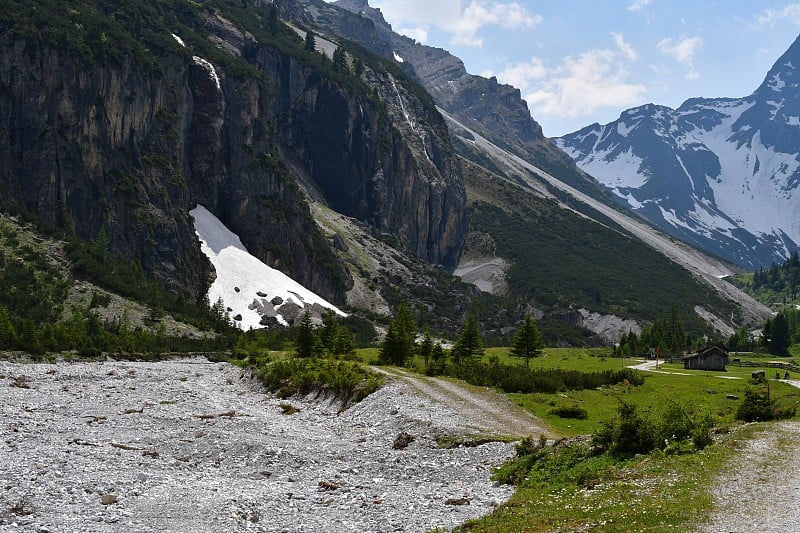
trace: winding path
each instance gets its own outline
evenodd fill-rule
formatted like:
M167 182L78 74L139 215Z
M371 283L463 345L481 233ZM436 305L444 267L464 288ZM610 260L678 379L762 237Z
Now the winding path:
M457 382L441 378L421 376L398 368L384 368L374 367L374 370L412 386L417 392L459 413L472 421L473 427L478 433L487 431L491 434L514 437L536 436L541 435L552 437L556 436L552 429L546 427L542 420L529 413L511 401L508 397L489 388L464 385Z

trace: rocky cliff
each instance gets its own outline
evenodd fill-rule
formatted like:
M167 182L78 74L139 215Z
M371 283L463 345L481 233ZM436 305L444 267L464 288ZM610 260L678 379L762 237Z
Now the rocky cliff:
M320 53L303 50L301 38L278 19L269 4L211 9L186 2L149 7L127 0L110 7L99 2L75 0L66 12L48 2L15 3L0 21L0 190L7 209L23 209L84 239L92 239L104 228L114 250L188 295L201 295L208 281L209 265L201 255L188 210L202 203L239 236L250 252L328 298L341 302L351 281L312 218L300 182L320 201L393 237L423 259L433 263L455 264L465 230L464 192L440 116L410 91L407 76L365 59L362 74L336 69ZM90 30L68 33L71 26Z
M543 136L541 126L535 121L518 88L500 83L495 77L488 78L468 73L462 61L446 50L424 45L394 32L379 9L371 8L366 0L338 0L334 5L350 12L350 16L342 15L336 18L333 6L325 10L317 5L317 0L299 0L303 4L315 6L307 11L317 22L335 26L349 38L395 62L418 79L440 107L464 124L496 144L532 162L555 175L565 182L593 196L606 197L605 193L598 188L596 182L579 170L569 157ZM345 23L354 15L373 22L374 30Z

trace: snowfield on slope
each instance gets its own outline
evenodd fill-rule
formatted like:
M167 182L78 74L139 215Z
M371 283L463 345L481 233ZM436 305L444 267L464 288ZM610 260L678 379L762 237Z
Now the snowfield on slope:
M262 320L274 319L285 326L290 318L294 318L306 308L315 306L332 310L342 316L346 315L335 306L278 270L270 267L249 253L237 235L232 232L214 215L203 206L199 205L189 213L194 218L195 230L201 242L201 250L208 257L216 272L216 278L208 290L208 300L212 306L221 298L235 324L245 330L264 327Z

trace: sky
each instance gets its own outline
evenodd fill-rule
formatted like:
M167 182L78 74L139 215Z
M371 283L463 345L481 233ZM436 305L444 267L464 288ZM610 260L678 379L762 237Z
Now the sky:
M469 73L491 77L519 88L534 118L541 124L545 135L554 138L596 122L604 124L617 119L623 110L649 102L675 108L691 97L744 97L759 87L769 69L800 34L800 2L749 0L613 0L602 2L587 0L370 0L370 6L379 8L395 30L429 46L444 48L463 60Z

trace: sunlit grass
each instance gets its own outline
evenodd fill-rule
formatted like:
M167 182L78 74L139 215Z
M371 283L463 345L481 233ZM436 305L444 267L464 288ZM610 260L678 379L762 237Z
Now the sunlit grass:
M708 488L717 474L740 446L740 442L755 431L754 426L747 426L723 437L718 444L693 454L683 455L669 455L659 452L612 464L602 458L598 460L598 468L602 469L602 482L582 486L569 482L544 480L532 486L521 486L511 499L489 516L466 523L457 531L528 532L563 531L636 532L691 531L704 521L713 504Z

